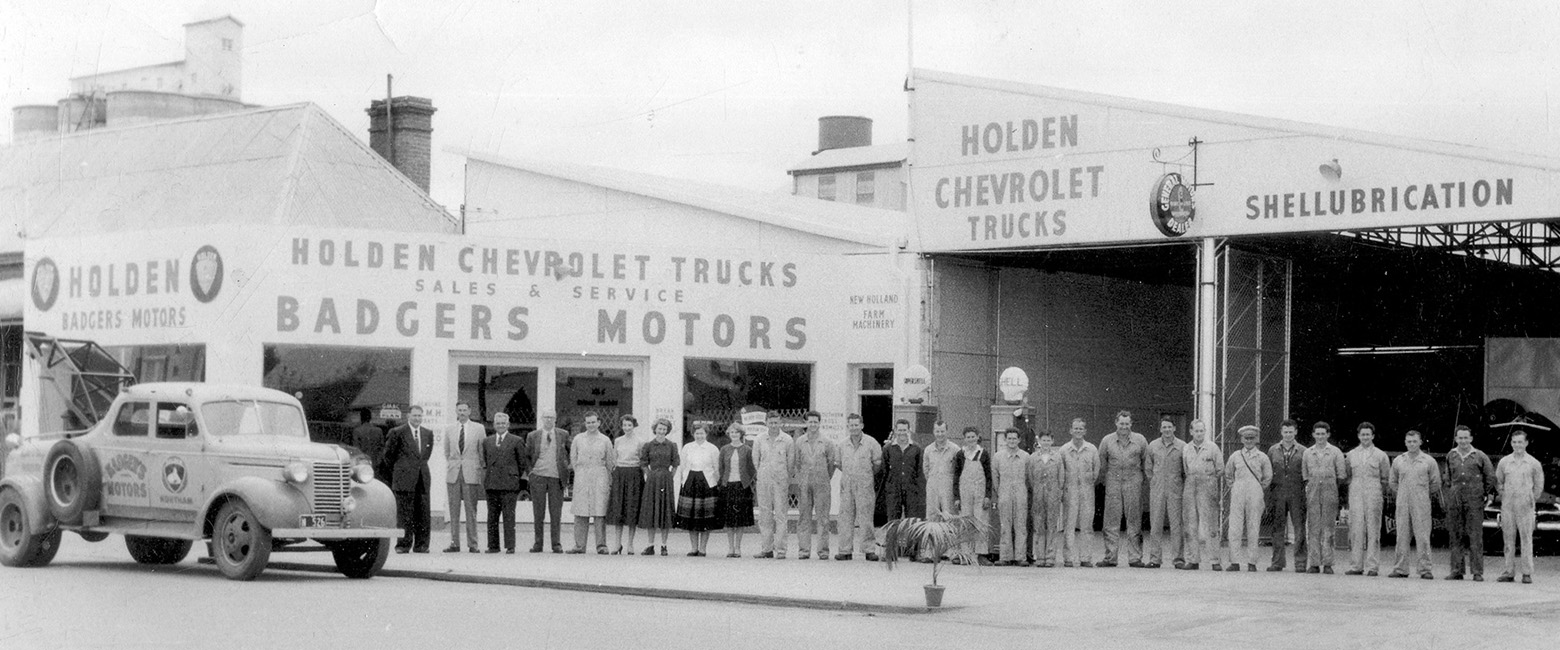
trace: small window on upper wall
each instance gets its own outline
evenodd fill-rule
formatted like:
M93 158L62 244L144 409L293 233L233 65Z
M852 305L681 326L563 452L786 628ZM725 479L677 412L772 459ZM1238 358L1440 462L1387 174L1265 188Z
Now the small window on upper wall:
M857 173L856 180L856 193L855 202L858 204L872 204L875 199L875 172L869 171Z
M818 178L818 198L831 201L836 200L836 177L832 174L820 175Z
M232 51L234 44L233 39L223 38L221 41L223 51Z

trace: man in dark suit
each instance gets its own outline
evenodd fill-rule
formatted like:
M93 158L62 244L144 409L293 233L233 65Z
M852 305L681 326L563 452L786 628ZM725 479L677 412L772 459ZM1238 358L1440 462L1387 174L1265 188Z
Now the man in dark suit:
M434 440L432 431L421 426L423 415L421 406L410 406L407 423L388 432L384 453L384 463L390 470L390 487L394 492L397 504L397 525L408 534L399 540L396 549L400 554L413 550L425 554L429 551L430 519L429 487L431 479L428 462L432 452Z
M487 553L499 553L500 518L502 517L504 550L513 555L516 545L516 498L528 461L525 445L519 436L508 434L510 421L507 413L500 412L495 414L492 422L494 434L486 438L481 445L480 453L484 470L484 484L487 502Z
M529 481L534 521L534 540L531 553L542 552L544 515L550 515L551 548L553 553L562 553L563 549L560 537L561 528L560 519L564 491L570 476L570 437L567 431L556 427L556 412L551 408L543 408L541 412L541 426L529 434L527 442L527 453L530 472Z
M351 431L352 446L359 450L368 460L369 464L376 469L376 477L382 482L387 482L389 477L378 471L383 465L384 441L385 435L384 430L372 423L372 414L370 409L362 408L357 411L358 424Z

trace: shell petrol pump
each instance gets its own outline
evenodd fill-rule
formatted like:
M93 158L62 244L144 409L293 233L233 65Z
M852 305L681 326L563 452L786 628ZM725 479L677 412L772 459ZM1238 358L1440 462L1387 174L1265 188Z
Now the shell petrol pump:
M1009 427L1016 428L1020 433L1020 448L1032 453L1035 442L1033 424L1034 408L1028 404L1026 396L1029 386L1028 376L1022 368L1008 366L999 376L998 387L1002 397L997 403L990 406L990 426L983 443L992 459L1003 446L1002 435ZM994 553L998 546L999 523L994 496L990 508L987 513L990 530L988 537L988 546Z

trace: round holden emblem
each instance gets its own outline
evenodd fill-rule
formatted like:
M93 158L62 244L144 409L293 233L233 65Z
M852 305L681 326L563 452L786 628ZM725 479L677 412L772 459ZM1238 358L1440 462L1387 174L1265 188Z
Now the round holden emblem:
M1195 217L1195 206L1191 188L1185 184L1179 173L1168 173L1160 177L1155 185L1150 200L1150 213L1155 225L1164 235L1172 237L1182 236L1190 229Z
M52 308L55 303L59 293L60 281L58 268L51 258L43 257L34 264L31 288L31 297L36 308L45 312Z
M220 254L214 246L204 245L197 251L190 264L190 284L194 298L203 303L208 303L215 299L222 288L224 271L223 261Z

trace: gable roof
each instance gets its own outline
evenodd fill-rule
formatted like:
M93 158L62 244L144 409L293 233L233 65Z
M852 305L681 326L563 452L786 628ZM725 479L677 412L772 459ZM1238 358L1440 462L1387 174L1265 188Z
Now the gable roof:
M0 228L35 238L201 226L244 225L313 226L421 232L456 232L458 222L418 187L315 104L300 104L223 113L126 127L85 131L0 147Z
M695 207L718 213L829 238L877 247L890 245L906 232L905 214L901 212L834 202L776 192L763 192L723 185L594 166L512 159L451 148L446 150L474 160L542 175Z

